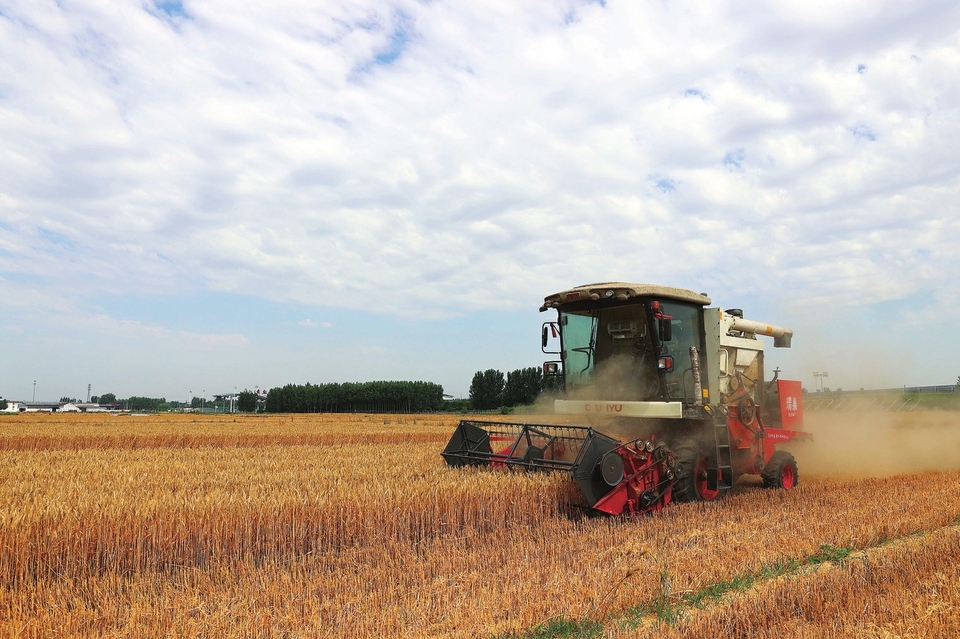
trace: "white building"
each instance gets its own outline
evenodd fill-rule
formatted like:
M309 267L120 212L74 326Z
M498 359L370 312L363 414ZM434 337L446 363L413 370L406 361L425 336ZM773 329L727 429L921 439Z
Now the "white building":
M7 400L7 408L0 412L7 413L16 413L21 412L21 403L16 401Z

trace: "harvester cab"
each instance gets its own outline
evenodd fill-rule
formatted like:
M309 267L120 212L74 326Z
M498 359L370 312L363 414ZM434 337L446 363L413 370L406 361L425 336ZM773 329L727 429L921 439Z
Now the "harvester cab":
M799 479L794 457L780 446L805 435L802 431L802 395L800 382L778 379L764 382L763 343L757 336L773 337L774 347L791 347L792 330L743 318L741 310L711 308L708 296L679 288L617 282L581 286L546 297L540 311L556 311L556 317L543 323L542 346L545 353L559 355L559 359L544 363L544 374L562 379L562 398L555 400L554 413L582 417L583 426L461 421L442 454L449 464L566 471L572 474L590 508L613 515L657 512L672 501L708 501L721 497L741 474L761 474L765 486L791 489Z

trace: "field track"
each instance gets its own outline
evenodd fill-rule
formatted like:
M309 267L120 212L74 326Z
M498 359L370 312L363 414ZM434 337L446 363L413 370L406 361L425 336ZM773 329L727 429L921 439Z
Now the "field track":
M745 478L729 498L714 504L677 506L658 517L627 520L582 517L575 490L566 476L448 469L438 455L457 417L380 415L162 416L31 415L0 418L0 637L242 637L521 636L539 629L592 636L723 637L960 637L960 414L944 412L848 417L809 415L819 446L799 451L802 484L790 492L767 491Z

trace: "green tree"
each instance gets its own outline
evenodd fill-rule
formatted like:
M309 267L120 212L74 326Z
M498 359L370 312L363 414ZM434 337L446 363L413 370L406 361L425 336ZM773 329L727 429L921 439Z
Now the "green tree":
M103 404L114 404L119 403L114 393L106 393L98 397L99 401L96 403Z
M543 389L543 375L541 367L530 367L512 371L507 374L503 392L502 401L503 405L508 407L533 404Z
M564 390L563 377L562 375L544 375L543 378L542 391L550 393L560 393Z
M157 412L164 408L169 409L169 405L164 398L155 398L131 396L123 402L128 410L140 412Z
M8 407L8 403L6 399L0 398L0 411L6 410Z
M242 412L256 412L257 408L257 394L246 389L237 395L237 409Z
M376 382L352 383L311 384L299 385L291 384L268 390L264 409L268 412L357 412L380 413L386 412L401 413L438 411L443 408L443 386L427 382L393 381L374 381Z
M476 410L487 410L499 408L502 404L505 381L503 373L494 369L489 369L485 371L478 371L474 376L470 386L469 395L472 407Z
M470 399L452 399L450 400L445 400L443 408L444 412L451 412L466 413L470 408Z

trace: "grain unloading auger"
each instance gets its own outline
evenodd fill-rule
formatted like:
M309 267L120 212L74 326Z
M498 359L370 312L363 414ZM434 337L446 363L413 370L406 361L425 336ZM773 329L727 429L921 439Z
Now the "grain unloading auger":
M442 454L450 466L485 465L495 468L565 471L573 476L590 508L613 515L658 512L672 501L709 501L723 496L740 474L760 474L766 487L792 488L799 481L795 458L780 446L808 435L802 432L802 391L800 382L778 379L778 370L770 382L763 382L763 345L757 335L772 336L776 347L790 347L791 330L745 319L738 309L704 308L711 302L707 296L682 289L643 284L603 283L578 287L547 297L541 311L556 309L557 320L543 323L542 349L561 358L544 364L544 374L562 377L564 394L554 405L555 413L582 416L591 426L574 426L476 421L461 421Z

